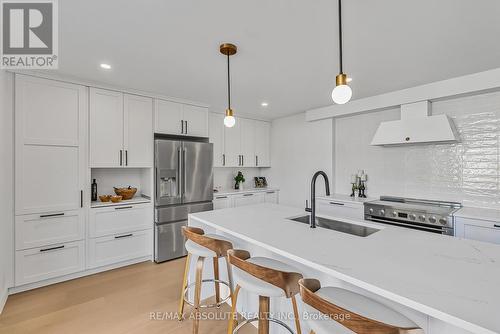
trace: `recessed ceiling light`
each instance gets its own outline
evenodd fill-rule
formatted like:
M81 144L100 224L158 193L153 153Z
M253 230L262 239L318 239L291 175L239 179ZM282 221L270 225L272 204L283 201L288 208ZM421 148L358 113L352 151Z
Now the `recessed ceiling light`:
M349 77L347 77L346 82L351 82L353 79Z
M102 68L107 70L111 69L111 65L105 63L101 63L100 66Z
M268 103L266 102L262 102L261 105L263 107L267 107L268 105Z

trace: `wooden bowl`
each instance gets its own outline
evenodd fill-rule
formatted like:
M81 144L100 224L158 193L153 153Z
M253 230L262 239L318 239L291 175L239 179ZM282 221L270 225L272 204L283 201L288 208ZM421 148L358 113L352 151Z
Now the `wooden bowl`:
M115 196L111 196L110 198L113 203L117 203L122 201L122 196L121 196L113 195Z
M99 198L101 201L102 202L109 202L111 198L111 195L100 195Z
M137 191L137 188L127 187L129 188L118 188L114 187L114 192L115 190L116 195L121 196L123 200L128 200L133 198Z

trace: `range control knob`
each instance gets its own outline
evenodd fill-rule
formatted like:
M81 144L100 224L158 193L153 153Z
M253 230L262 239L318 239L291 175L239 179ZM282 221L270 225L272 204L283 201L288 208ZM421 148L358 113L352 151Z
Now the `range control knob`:
M397 217L398 216L398 212L394 211L393 210L392 215L393 217Z
M416 220L417 216L414 214L410 214L409 217L411 220Z
M373 214L374 210L373 208L370 208L369 211L370 214Z
M447 220L444 218L440 218L439 221L440 224L445 225L447 224Z
M437 220L435 216L433 216L429 218L429 222L433 224L435 224Z
M382 208L379 212L380 215L385 216L385 210L383 209Z
M420 214L419 219L421 222L425 222L426 218L426 216L425 215L421 215Z

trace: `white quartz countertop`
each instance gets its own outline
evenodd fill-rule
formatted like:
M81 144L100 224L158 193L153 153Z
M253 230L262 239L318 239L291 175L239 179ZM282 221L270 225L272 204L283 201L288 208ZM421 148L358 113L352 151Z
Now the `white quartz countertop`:
M472 219L485 220L489 221L500 222L500 210L494 209L481 208L469 207L463 207L454 213L454 217L460 217Z
M235 195L249 193L265 192L272 191L278 191L280 190L278 188L268 187L265 188L244 188L243 190L227 189L223 189L217 192L213 192L214 198L220 196Z
M373 198L367 197L368 198L350 197L349 195L341 194L333 194L329 196L316 196L317 199L321 199L328 200L344 202L353 203L359 203L360 205L366 202L377 200L377 198Z
M190 224L194 220L245 241L256 245L401 304L474 333L500 333L500 318L498 314L500 307L500 246L496 245L396 227L386 226L381 230L365 238L321 228L312 229L306 224L291 221L286 218L305 214L302 209L272 204L271 203L190 214Z

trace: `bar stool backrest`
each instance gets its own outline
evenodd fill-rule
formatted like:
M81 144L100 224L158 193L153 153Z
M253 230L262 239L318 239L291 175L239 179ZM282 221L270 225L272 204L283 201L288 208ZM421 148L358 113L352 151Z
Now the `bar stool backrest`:
M227 251L233 248L232 243L228 241L216 239L211 237L205 236L203 229L189 226L182 227L182 232L186 239L188 239L202 246L207 248L216 253L217 257L227 257Z
M249 252L244 250L236 250L232 249L228 251L228 260L230 264L244 271L261 280L284 290L286 298L290 298L299 293L299 288L298 281L303 278L302 274L294 272L285 272L265 267L246 261L251 257Z
M383 323L372 319L367 318L340 307L330 302L314 293L322 287L319 281L315 279L302 279L299 281L300 293L303 302L324 314L329 316L332 321L336 321L345 327L358 334L423 334L423 331L419 328L402 328Z

